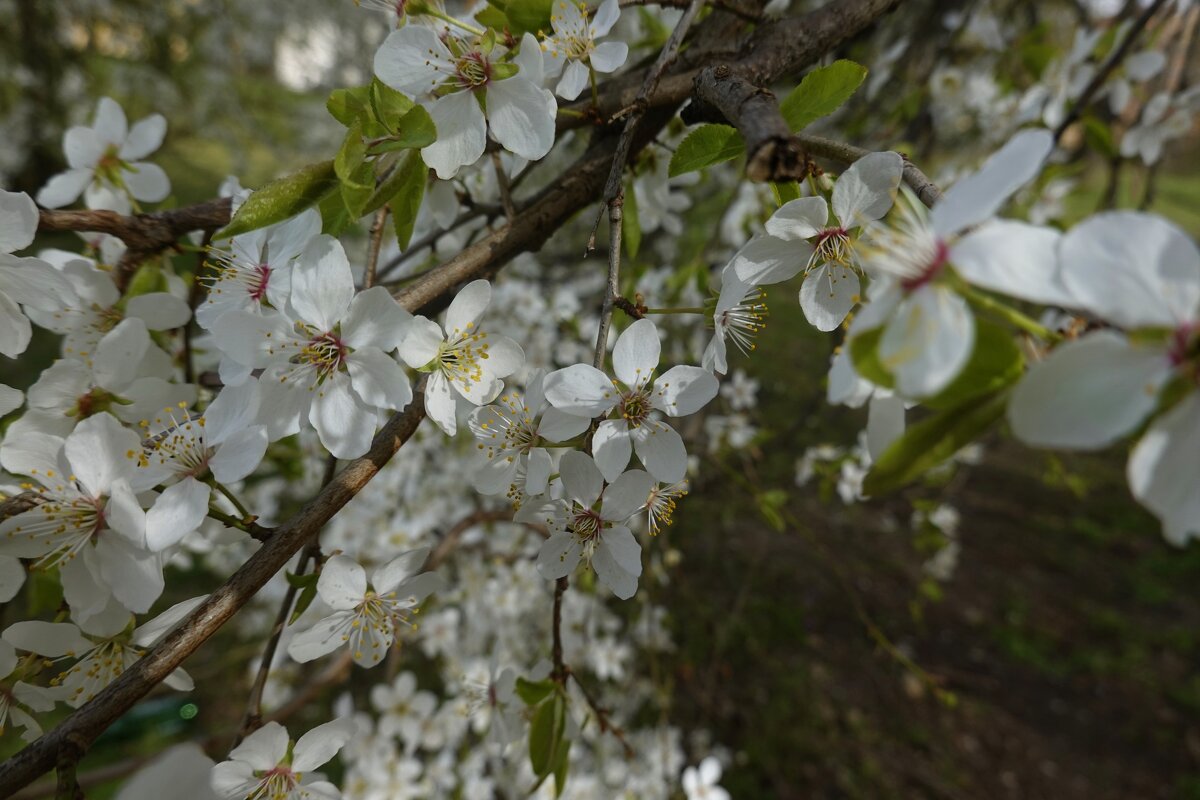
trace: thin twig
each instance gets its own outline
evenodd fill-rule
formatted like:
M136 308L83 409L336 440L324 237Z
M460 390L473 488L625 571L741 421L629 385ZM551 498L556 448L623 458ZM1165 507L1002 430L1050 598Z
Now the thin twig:
M491 159L495 173L502 206L506 217L510 222L515 218L516 212L512 197L508 178L504 171L499 151L494 149L491 153Z
M637 126L648 107L648 100L657 88L664 72L675 59L681 44L705 0L691 0L644 79L637 96L631 106L626 109L627 115L613 159L612 166L604 191L604 199L609 210L611 223L614 202L623 192L622 177ZM602 209L594 224L587 248L589 252L594 249L595 233L604 214Z
M803 133L796 136L810 155L826 158L848 165L873 152L848 144L823 137ZM941 199L942 193L935 183L905 157L903 171L903 180L916 194L925 205L931 207Z
M205 266L207 262L208 249L211 243L214 230L210 229L205 231L203 239L197 255L197 261L188 295L188 304L193 314L183 326L183 362L185 382L190 384L195 382L195 377L192 342L195 311L204 296L202 278Z
M556 579L552 613L552 667L551 678L561 685L565 685L569 671L564 662L563 648L561 630L563 597L568 586L568 577L564 576Z
M570 676L573 680L596 717L601 733L609 733L617 739L623 748L626 758L631 759L635 756L635 750L628 741L622 728L612 722L608 711L600 706L574 671L570 671Z
M375 285L377 268L389 207L385 204L379 208L374 219L370 233L370 238L366 268L364 275L363 288L369 288Z
M1121 43L1115 48L1089 81L1070 110L1054 131L1054 137L1056 141L1060 139L1068 127L1076 121L1092 98L1127 55L1138 37L1150 20L1165 4L1168 0L1153 0L1134 21Z

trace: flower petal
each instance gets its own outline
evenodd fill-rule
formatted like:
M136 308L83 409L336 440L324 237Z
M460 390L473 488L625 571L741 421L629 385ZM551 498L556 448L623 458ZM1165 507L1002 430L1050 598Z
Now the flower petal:
M592 452L597 466L607 481L616 480L628 465L632 452L632 443L627 423L623 420L604 420L597 428L592 440Z
M685 477L687 466L687 454L681 437L673 428L661 422L649 421L632 431L635 450L646 469L657 480L668 483L678 482Z
M537 568L542 577L551 581L569 575L578 564L582 556L582 545L578 538L571 532L562 532L550 536L543 544L539 550L537 561Z
M160 552L176 544L199 527L207 515L210 490L207 485L189 476L164 490L146 514L146 547L153 552Z
M959 273L973 284L1031 302L1068 307L1072 305L1072 297L1063 284L1058 267L1058 247L1061 236L1055 229L1014 221L995 219L980 226L956 242L950 250L950 259Z
M592 506L600 496L604 486L603 476L592 457L578 450L569 450L563 456L559 466L560 475L566 495L586 507Z
M765 230L770 236L787 241L797 241L806 240L815 236L828 226L829 218L829 207L824 197L804 197L789 201L779 208L765 223Z
M1184 546L1189 538L1200 535L1200 492L1196 491L1197 460L1200 455L1200 392L1192 390L1187 397L1153 423L1134 449L1128 462L1127 475L1133 495L1162 520L1165 536L1172 544Z
M711 373L703 368L685 365L675 365L655 381L652 402L654 407L673 417L680 417L696 413L714 398L719 390L719 382Z
M852 269L836 264L823 264L807 274L802 282L799 297L800 304L807 320L819 331L828 332L838 328L861 298L861 285L857 273Z
M454 177L462 166L472 164L483 155L486 142L487 126L484 114L472 92L462 91L441 97L426 106L435 125L439 137L435 142L421 150L422 158L428 166L434 169L441 180L448 180Z
M618 402L618 396L609 377L599 370L587 364L576 364L547 374L544 383L546 398L555 408L570 414L591 418L607 413Z
M832 202L833 210L843 228L857 227L864 223L882 218L892 206L902 178L903 160L899 154L888 151L871 153L856 161L838 177L832 192Z
M968 360L973 349L975 330L974 318L965 300L949 289L931 285L912 292L897 306L880 339L878 351L881 361L895 376L897 389L904 397L917 398L931 396L942 390L956 377Z
M540 159L548 153L554 142L557 106L552 93L518 76L490 84L487 91L487 118L492 136L509 152L532 161Z
M355 292L353 276L344 250L340 242L331 236L323 235L313 240L292 269L291 305L303 320L312 324L322 333L332 331L337 323L345 316Z
M619 336L613 351L613 364L616 377L628 387L640 387L647 383L659 365L661 345L657 328L650 319L641 319L636 321Z

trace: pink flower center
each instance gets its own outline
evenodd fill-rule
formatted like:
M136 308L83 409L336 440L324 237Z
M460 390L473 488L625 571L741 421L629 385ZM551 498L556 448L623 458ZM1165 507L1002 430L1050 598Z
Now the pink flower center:
M1190 374L1194 381L1200 384L1200 321L1195 321L1182 324L1173 331L1168 341L1168 357L1171 364L1174 368L1185 374Z
M943 270L948 260L948 248L943 240L938 239L933 257L921 272L915 276L901 281L901 287L908 292L914 291L932 282Z
M268 263L259 263L253 270L248 282L248 292L252 300L260 302L265 298L272 270Z

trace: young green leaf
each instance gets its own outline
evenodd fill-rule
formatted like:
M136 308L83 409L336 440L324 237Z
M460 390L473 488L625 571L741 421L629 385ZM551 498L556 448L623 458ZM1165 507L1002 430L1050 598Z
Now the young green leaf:
M533 682L519 676L516 681L515 692L527 706L536 706L548 697L555 689L556 684L550 679Z
M387 199L398 244L401 249L406 248L410 240L422 201L428 177L428 169L417 151L411 151L403 156L385 182L377 189L377 196L381 197L391 193ZM367 213L372 212L374 199L368 204Z
M552 27L551 21L552 5L552 0L509 0L504 4L503 11L509 22L509 28L512 35L519 38L526 32L550 31Z
M326 107L330 114L342 124L347 127L352 126L368 106L370 86L363 87L345 88L337 89L332 92L327 100Z
M673 177L734 159L744 154L744 142L736 129L727 125L707 124L699 127L689 133L676 149L669 164L669 176Z
M909 427L902 436L890 445L876 462L864 480L863 489L866 494L874 496L894 490L911 482L952 456L963 447L973 441L1004 415L1009 393L1006 389L995 393L972 398L952 408L938 412Z
M386 85L376 78L371 82L369 95L371 109L375 119L390 133L394 133L400 121L415 105L413 101L404 94Z
M404 149L419 149L427 146L436 140L436 126L427 110L421 106L415 106L400 119L393 134L383 141L371 146L368 152L373 155Z
M291 217L316 204L337 187L338 179L332 159L305 167L294 173L271 182L251 194L238 210L229 224L215 235L213 239L223 239L263 227Z
M557 765L558 753L565 729L566 703L563 693L556 690L553 695L539 705L534 713L530 731L530 743L529 750L531 766L536 776L543 779L552 772Z
M845 103L867 76L867 68L848 60L838 60L827 66L814 69L807 74L800 83L780 104L780 110L792 131L798 132L816 120L833 113Z

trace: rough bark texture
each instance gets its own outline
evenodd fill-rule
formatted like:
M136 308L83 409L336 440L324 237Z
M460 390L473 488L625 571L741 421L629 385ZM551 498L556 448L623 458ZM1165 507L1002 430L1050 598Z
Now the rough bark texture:
M776 96L767 89L756 86L736 75L727 64L703 69L694 80L695 98L682 117L688 122L709 118L725 121L738 129L745 143L747 177L754 182L802 180L807 176L807 155L782 116Z

